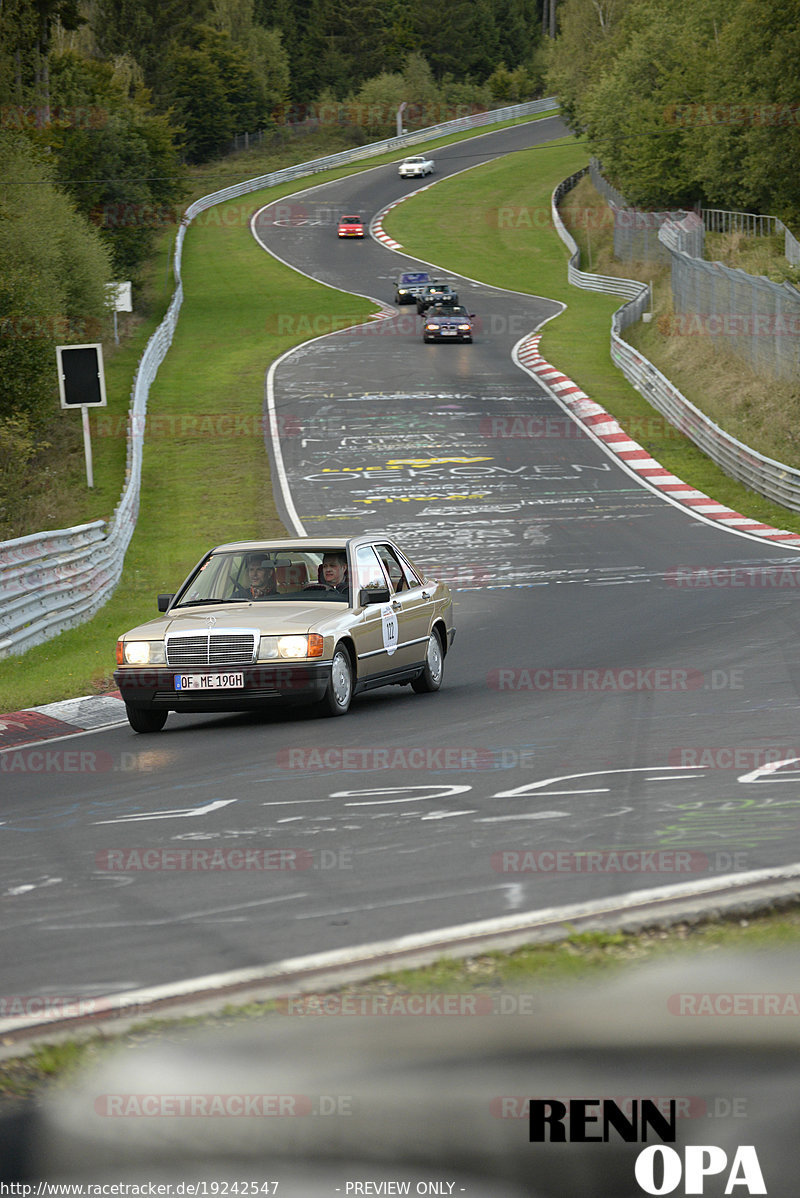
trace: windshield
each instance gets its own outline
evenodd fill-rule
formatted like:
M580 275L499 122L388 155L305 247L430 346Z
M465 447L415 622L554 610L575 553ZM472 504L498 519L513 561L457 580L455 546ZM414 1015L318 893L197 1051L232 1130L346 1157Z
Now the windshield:
M348 574L346 553L341 548L321 547L301 550L242 550L213 553L204 561L178 594L174 606L188 606L210 603L260 601L325 600L347 603L349 598Z

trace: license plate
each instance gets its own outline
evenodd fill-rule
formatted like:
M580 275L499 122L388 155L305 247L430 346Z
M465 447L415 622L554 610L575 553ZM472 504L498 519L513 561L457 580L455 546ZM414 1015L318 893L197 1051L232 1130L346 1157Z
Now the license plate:
M174 675L174 682L175 690L204 690L209 689L244 688L244 674L240 673L222 673L182 675L178 674Z
M448 329L441 329L441 335L446 336L456 336L456 330Z

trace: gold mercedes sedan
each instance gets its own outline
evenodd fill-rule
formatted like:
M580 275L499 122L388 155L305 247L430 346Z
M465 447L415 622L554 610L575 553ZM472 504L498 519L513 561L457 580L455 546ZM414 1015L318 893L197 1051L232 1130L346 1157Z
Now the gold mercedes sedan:
M170 712L248 711L276 702L314 704L322 715L345 715L355 694L384 685L409 685L419 693L437 691L442 683L445 657L455 637L452 597L446 584L427 579L390 538L376 536L236 542L219 546L206 553L176 594L158 596L159 617L126 633L117 641L115 681L125 702L129 725L139 733L161 731Z

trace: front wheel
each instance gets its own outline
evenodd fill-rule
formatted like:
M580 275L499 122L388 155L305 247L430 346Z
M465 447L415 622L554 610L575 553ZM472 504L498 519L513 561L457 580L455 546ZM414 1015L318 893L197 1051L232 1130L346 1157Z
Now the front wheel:
M417 693L431 693L439 690L443 679L444 659L441 641L437 631L433 631L429 636L426 654L425 664L422 674L411 682L413 690Z
M138 733L152 733L161 731L166 723L168 714L166 710L136 707L126 703L126 713L131 728Z
M340 716L346 714L350 706L353 695L353 669L350 657L346 649L339 647L334 653L331 669L331 674L326 691L318 706L321 715Z

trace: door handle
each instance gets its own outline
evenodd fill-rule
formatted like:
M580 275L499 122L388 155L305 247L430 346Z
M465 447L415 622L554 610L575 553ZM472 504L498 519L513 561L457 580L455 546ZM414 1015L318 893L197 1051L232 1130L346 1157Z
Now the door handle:
M393 600L391 605L394 611L402 610L402 605L398 600Z

